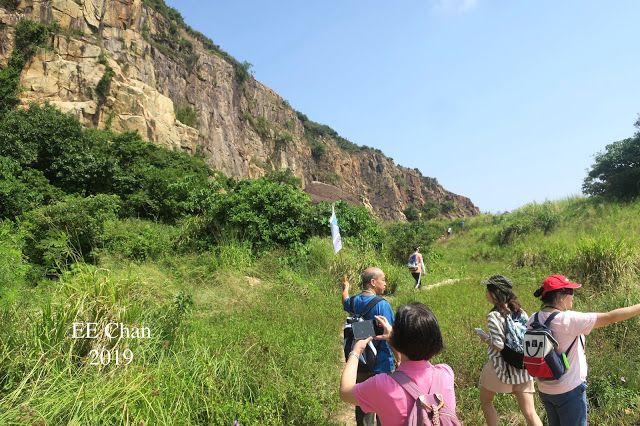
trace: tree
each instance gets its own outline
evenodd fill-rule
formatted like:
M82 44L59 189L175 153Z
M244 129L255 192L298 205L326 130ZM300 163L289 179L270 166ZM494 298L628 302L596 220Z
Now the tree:
M606 146L605 152L599 152L595 157L595 162L584 181L582 188L584 193L592 196L597 195L620 200L629 200L640 195L640 132L636 132L634 137L615 142ZM635 124L640 130L640 119Z

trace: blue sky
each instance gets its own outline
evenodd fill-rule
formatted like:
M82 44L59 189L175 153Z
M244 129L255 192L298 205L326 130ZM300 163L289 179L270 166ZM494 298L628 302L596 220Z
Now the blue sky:
M318 122L327 124L352 142L378 148L401 165L420 169L424 175L435 177L446 189L469 197L484 213L511 210L527 203L558 199L581 193L581 185L595 154L610 143L633 135L640 107L640 56L637 49L640 38L640 0L589 1L428 0L384 1L328 0L309 2L286 0L245 0L223 1L170 0L166 3L178 10L190 26L206 35L240 61L252 62L255 77L285 98L293 107Z

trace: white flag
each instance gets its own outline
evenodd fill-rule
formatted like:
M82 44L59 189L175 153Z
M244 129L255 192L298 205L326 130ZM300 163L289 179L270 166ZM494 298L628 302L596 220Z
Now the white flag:
M338 225L337 217L336 216L334 207L332 205L332 214L329 220L331 230L334 253L335 255L340 251L342 247L342 243Z

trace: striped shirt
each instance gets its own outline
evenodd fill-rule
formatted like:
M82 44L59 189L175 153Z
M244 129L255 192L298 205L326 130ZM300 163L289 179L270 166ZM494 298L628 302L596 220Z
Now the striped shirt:
M500 351L495 348L504 349L505 331L505 319L498 311L492 311L487 315L488 329L491 340L488 349L488 355L499 379L503 382L509 384L520 384L534 379L524 370L516 368L506 363L502 357ZM526 313L522 310L522 315L528 318Z

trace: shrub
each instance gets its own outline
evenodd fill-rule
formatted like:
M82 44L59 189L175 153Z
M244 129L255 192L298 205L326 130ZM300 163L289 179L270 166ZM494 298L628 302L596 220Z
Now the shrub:
M44 105L31 104L28 109L13 110L5 115L0 121L0 139L4 141L0 146L0 155L13 158L23 166L30 167L41 171L51 184L71 193L94 193L104 191L109 184L113 166L113 160L107 152L107 143L103 132L93 131L84 131L78 120L69 114L64 114L51 105L45 103Z
M78 260L83 260L89 262L94 260L93 251L102 245L104 234L104 225L107 220L114 220L119 206L119 200L118 196L98 195L94 197L83 198L70 196L57 203L34 210L26 214L20 223L21 227L25 232L25 253L30 261L44 267L48 273L57 273Z
M378 223L364 206L353 206L341 201L334 202L336 203L321 202L311 207L307 221L309 235L328 236L329 226L328 220L331 215L332 205L334 206L338 220L338 224L342 239L357 241L369 244L374 247L380 247L382 243L382 231Z
M22 169L18 162L10 158L0 156L0 219L5 218L14 219L25 212L59 199L63 196L62 191L52 186L40 171L29 168Z
M108 94L110 88L111 80L115 74L112 68L108 64L105 68L105 72L99 81L95 89L97 95L100 102L104 102Z
M427 252L429 247L439 236L441 232L441 226L437 224L418 222L413 222L409 223L399 223L393 224L386 229L386 249L390 258L404 265L409 255L414 251L414 247L418 245L422 247L422 252Z
M177 106L175 112L177 121L178 120L185 125L196 128L198 124L198 118L197 113L194 108L189 105L185 105L181 106Z
M236 231L242 239L250 241L255 249L260 250L276 246L290 246L296 243L301 243L305 236L305 219L308 215L310 201L308 195L291 185L274 182L265 178L254 180L240 181L233 191L221 199L215 210L210 213L208 219L209 223L224 224L225 228Z
M179 229L173 226L137 219L128 219L120 221L105 222L104 243L104 247L109 251L115 255L138 261L156 260L166 255L174 252L175 244L179 234Z
M599 290L610 288L623 284L637 272L636 268L637 254L633 246L621 239L615 240L609 237L582 239L578 244L575 258L572 263L572 274L579 280L590 285Z

